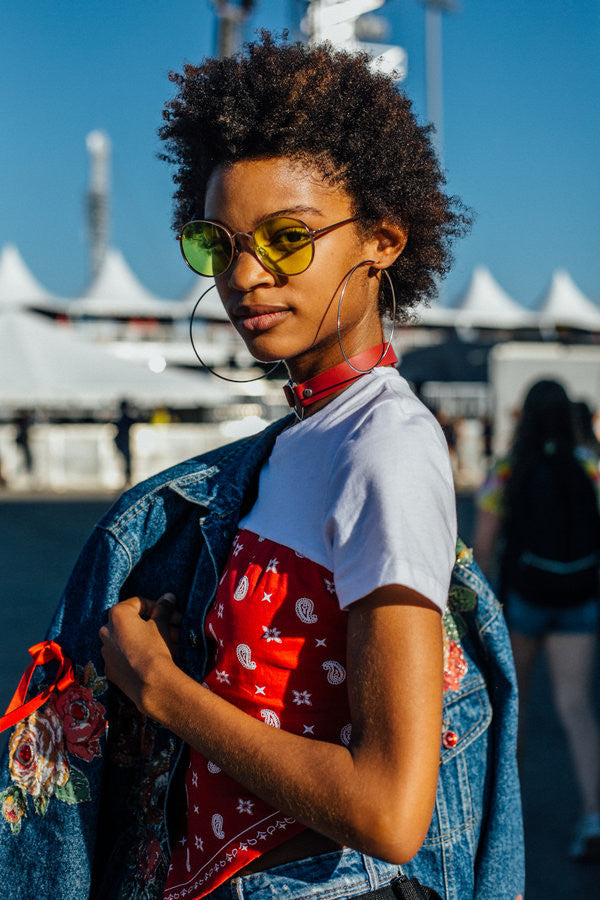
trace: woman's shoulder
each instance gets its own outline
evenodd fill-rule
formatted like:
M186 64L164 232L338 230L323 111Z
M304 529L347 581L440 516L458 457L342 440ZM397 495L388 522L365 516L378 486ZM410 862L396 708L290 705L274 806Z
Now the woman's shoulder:
M445 485L444 489L453 490L452 473L447 445L439 424L433 415L415 395L401 376L381 378L379 383L370 386L337 445L332 460L332 472L342 472L344 478L357 479L374 486L384 484L384 491L391 491L397 498L416 484Z
M414 393L405 379L398 372L390 371L380 374L378 378L370 383L363 397L358 397L362 402L355 417L354 428L364 437L378 431L399 439L409 439L417 430L419 433L428 432L442 438L442 431L434 415Z

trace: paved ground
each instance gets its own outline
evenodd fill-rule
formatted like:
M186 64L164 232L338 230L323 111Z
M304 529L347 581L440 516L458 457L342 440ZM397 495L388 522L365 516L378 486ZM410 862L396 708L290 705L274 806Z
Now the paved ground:
M5 708L28 661L27 648L42 639L54 606L78 551L94 523L109 505L111 498L66 500L32 498L12 499L6 497L0 501L0 605L4 624L0 631L0 707ZM571 900L577 898L600 900L600 866L581 866L568 862L565 853L577 814L576 794L565 742L550 704L544 667L541 663L536 673L531 706L528 712L530 740L523 770L523 790L525 811L528 875L527 900ZM460 532L468 542L472 529L472 511L469 498L461 498L459 505Z

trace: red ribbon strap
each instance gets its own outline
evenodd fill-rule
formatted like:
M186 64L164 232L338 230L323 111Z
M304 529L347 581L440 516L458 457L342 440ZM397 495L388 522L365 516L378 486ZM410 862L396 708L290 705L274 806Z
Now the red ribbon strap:
M5 713L0 719L0 733L25 718L45 703L54 691L61 692L75 682L74 672L70 659L65 657L59 644L53 641L45 641L32 646L28 651L33 660L25 671L21 679L13 697ZM36 667L53 661L59 662L59 666L53 683L27 702L25 701L33 673Z

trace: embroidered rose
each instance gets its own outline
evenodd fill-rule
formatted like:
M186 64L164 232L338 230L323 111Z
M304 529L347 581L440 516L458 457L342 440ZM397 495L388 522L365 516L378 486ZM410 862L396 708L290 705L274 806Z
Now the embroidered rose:
M92 691L87 687L74 683L58 696L56 703L56 709L62 721L66 749L74 755L89 762L95 757L101 755L99 740L105 729L105 709L99 702L94 699Z
M146 821L155 824L162 822L164 814L164 804L168 783L169 768L171 756L171 751L163 750L148 768L148 772L139 789L140 805L143 810Z
M64 786L69 779L69 770L64 749L61 721L50 700L41 709L34 712L24 720L16 725L9 743L9 767L12 779L27 793L40 802L38 812L44 814L48 799L54 794L56 787Z
M27 816L26 799L21 789L16 786L12 786L1 793L0 798L2 800L1 813L3 817L9 824L13 833L18 834L21 829L21 819Z
M445 638L443 645L443 656L444 662L443 685L444 691L451 690L457 690L468 668L468 664L461 645L457 642L449 638Z
M468 631L467 621L462 613L472 612L476 608L477 602L477 594L471 589L459 584L453 584L449 592L448 607L442 619L443 631L443 652L444 670L443 687L444 691L457 690L468 669L468 662L461 644L461 640Z
M143 884L151 881L162 858L162 851L160 843L155 837L139 847L137 861L136 880L140 880Z

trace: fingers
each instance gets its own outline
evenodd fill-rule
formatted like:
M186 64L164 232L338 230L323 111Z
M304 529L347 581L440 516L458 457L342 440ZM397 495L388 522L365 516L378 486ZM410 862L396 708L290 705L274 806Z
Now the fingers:
M129 610L143 617L146 610L146 606L150 602L144 598L134 596L122 601L117 605L121 611L125 610ZM118 607L112 607L111 612L115 609Z
M174 594L167 592L154 601L143 597L133 596L119 602L108 611L108 622L102 626L99 632L103 647L114 638L115 631L120 632L120 624L124 625L131 616L138 617L146 621L153 621L165 640L174 645L178 644L179 634L179 626L182 620L182 615L175 608L176 598Z
M168 592L160 596L154 604L150 618L156 625L159 631L169 646L172 653L179 642L179 626L182 620L182 616L176 608L176 598L174 594Z
M150 619L158 619L164 621L170 622L175 611L176 598L174 594L167 592L159 597L157 601L153 605L152 611L150 615Z

